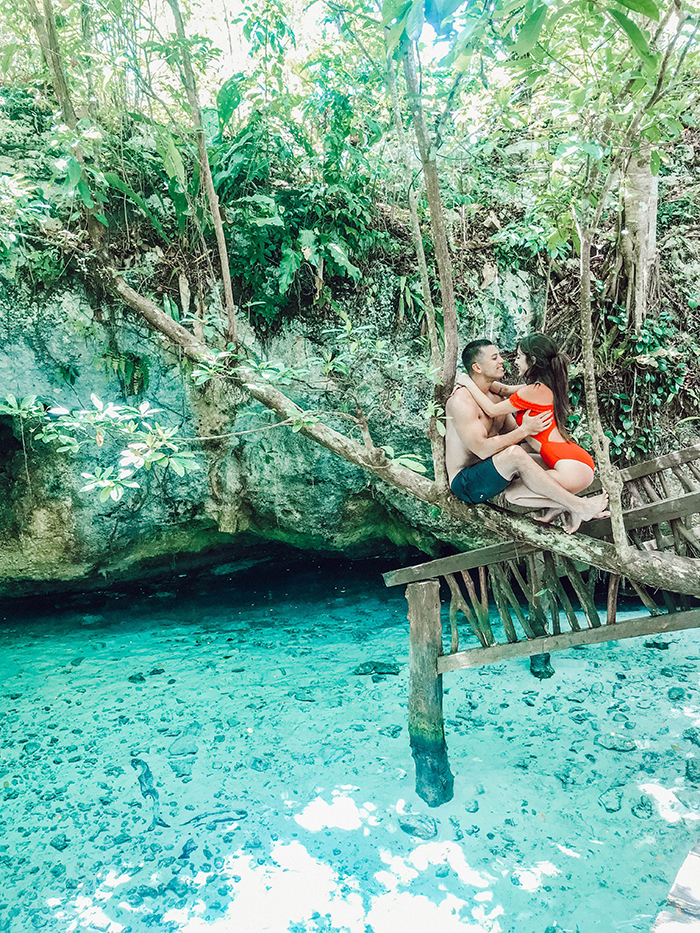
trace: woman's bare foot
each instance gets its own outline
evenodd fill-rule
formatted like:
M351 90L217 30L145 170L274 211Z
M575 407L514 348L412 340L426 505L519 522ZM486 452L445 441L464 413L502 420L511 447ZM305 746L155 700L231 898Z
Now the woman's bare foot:
M608 494L604 492L597 496L588 498L579 498L577 501L581 503L581 508L571 512L571 522L565 527L565 531L570 534L578 530L581 523L596 519L609 517L610 513L607 508L609 498Z
M543 523L549 523L561 515L566 511L562 506L557 506L548 510L541 516L532 516L534 520Z

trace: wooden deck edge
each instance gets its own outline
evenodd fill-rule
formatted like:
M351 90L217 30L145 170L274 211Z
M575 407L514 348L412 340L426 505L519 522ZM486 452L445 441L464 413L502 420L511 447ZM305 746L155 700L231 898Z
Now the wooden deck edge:
M477 648L438 657L438 674L479 666L500 661L563 650L579 645L594 644L644 635L661 634L668 632L700 627L700 608L688 611L656 616L647 616L590 629L553 636L547 636L515 643L498 644L487 648Z
M517 559L540 549L534 546L513 541L504 542L479 548L469 551L384 573L383 578L387 587L424 581L448 574L513 559Z
M668 897L667 908L657 918L652 933L675 933L679 931L686 933L700 933L700 845L696 845L690 852L679 870Z
M700 509L700 492L692 492L671 500L663 500L627 510L622 514L626 530L632 530L696 514ZM612 530L611 519L598 519L581 525L581 533L597 538L608 537Z
M681 466L686 463L700 459L700 444L663 455L654 459L642 462L620 470L620 476L623 482L640 478L674 466ZM603 487L597 478L581 495L588 495L598 492Z

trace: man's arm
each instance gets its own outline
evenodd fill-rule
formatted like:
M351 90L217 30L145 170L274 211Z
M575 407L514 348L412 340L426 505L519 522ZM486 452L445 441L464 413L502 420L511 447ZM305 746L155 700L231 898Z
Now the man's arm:
M479 417L480 411L474 399L464 391L448 400L447 413L452 419L454 427L463 445L481 459L485 460L510 446L518 444L527 437L544 429L541 416L533 418L526 415L523 419L523 424L505 434L498 434L489 438L485 421ZM551 420L550 415L544 417Z

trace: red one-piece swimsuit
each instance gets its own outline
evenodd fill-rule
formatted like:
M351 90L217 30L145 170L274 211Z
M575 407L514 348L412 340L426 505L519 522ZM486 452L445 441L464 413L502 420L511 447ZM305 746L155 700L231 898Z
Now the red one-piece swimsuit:
M545 464L552 470L559 460L565 459L579 461L595 469L595 464L589 453L576 444L570 441L555 442L548 440L556 425L554 419L551 426L532 438L541 444L540 454ZM519 410L516 414L516 421L520 426L526 411L536 414L548 412L554 416L553 404L543 405L522 399L516 391L509 396L510 403Z

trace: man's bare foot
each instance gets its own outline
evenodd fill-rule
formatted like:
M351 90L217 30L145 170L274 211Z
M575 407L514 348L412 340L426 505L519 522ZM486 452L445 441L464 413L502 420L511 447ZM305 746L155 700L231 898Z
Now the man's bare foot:
M532 516L534 520L543 523L549 523L561 515L566 511L562 506L557 506L547 510L542 516Z
M609 498L608 494L604 492L597 496L588 498L581 498L577 500L581 503L581 508L570 513L571 517L571 522L566 525L565 530L568 534L572 534L577 531L581 523L596 519L609 517L610 513L607 508Z

